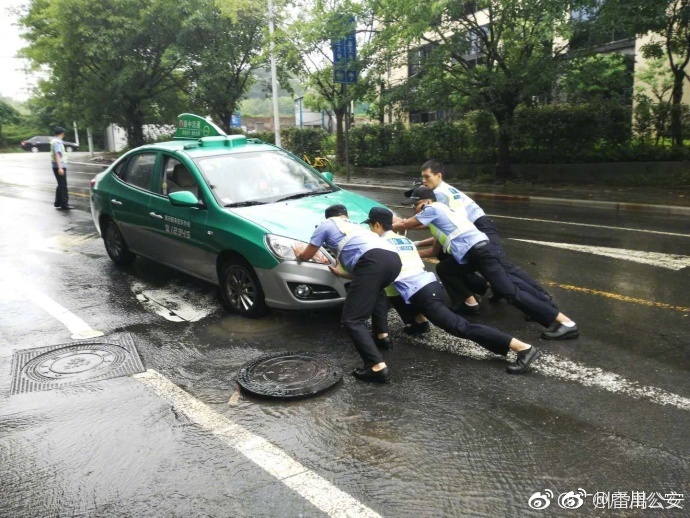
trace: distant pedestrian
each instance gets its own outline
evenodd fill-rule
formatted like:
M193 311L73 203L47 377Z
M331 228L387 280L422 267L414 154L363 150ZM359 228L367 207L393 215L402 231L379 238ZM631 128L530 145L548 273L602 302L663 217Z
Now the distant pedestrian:
M296 261L310 261L323 245L338 252L336 258L345 271L352 276L352 281L348 289L342 313L341 321L363 361L363 368L357 368L351 373L358 379L369 382L388 383L390 377L389 370L381 354L377 348L377 341L370 333L366 325L367 320L375 314L380 315L386 313L388 308L387 298L383 290L394 281L400 272L402 266L400 257L389 243L358 223L349 220L346 207L340 204L329 206L325 211L326 220L316 227L312 235L309 245L304 248L294 247ZM376 329L378 320L374 318L372 324L375 334L385 335L384 329ZM343 275L337 269L329 266L335 275Z
M55 138L51 141L50 150L52 167L57 183L54 205L56 208L66 210L74 208L69 203L67 183L67 159L65 147L63 141L65 129L57 125L54 129Z
M402 203L414 206L416 216L393 223L393 230L411 229L423 225L428 226L435 238L431 251L419 251L422 257L433 255L442 249L452 255L457 264L459 271L479 271L490 284L495 294L503 298L534 320L548 329L542 333L542 338L556 340L579 337L579 330L575 322L562 313L553 304L534 295L529 289L525 289L524 281L508 271L503 265L504 259L500 250L469 220L465 211L454 211L444 204L437 202L434 191L425 186L419 186L406 196Z

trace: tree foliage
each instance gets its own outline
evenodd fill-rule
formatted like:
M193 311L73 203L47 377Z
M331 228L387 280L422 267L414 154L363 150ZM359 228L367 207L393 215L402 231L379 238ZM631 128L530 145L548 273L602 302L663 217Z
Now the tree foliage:
M95 126L113 122L126 128L129 146L141 145L144 141L143 124L168 123L181 111L188 111L190 105L206 109L225 124L248 85L248 76L262 42L260 27L262 18L244 2L242 9L228 10L226 0L220 4L212 0L38 0L31 0L21 19L28 45L22 52L36 67L46 71L49 77L39 83L40 93L53 102L55 111L66 120L80 120Z
M388 68L404 67L413 62L412 77L405 83L388 87L396 87L398 98L406 99L410 108L438 109L451 107L457 110L479 109L491 112L498 123L497 175L504 178L510 175L510 143L515 110L522 104L530 102L533 96L548 96L568 48L567 42L572 32L572 22L563 1L556 0L479 0L475 2L459 2L455 0L437 0L431 3L421 3L415 0L374 0L380 31L374 43L380 48L387 49L381 54ZM577 8L578 1L570 3L571 8ZM395 49L408 49L406 53Z
M599 23L605 26L627 27L637 35L650 35L649 41L640 48L642 56L647 59L665 59L673 78L673 82L670 93L670 131L673 144L679 147L683 145L683 109L682 102L685 80L690 80L687 70L690 59L690 0L604 0L599 16Z

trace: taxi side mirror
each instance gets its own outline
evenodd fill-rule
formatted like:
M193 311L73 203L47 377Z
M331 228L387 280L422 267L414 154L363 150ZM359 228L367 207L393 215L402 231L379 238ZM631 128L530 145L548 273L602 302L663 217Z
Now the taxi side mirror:
M199 200L192 192L188 191L178 191L169 194L169 198L172 205L176 206L185 207L194 207L199 205Z
M333 174L330 172L320 172L321 176L327 180L327 181L332 182L333 180Z

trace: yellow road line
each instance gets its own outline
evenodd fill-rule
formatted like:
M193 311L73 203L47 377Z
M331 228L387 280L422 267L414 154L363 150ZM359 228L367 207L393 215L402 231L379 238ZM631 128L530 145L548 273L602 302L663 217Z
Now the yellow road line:
M566 290L602 296L625 302L629 302L648 306L666 309L672 309L677 311L690 313L690 307L676 306L670 304L622 295L593 289L558 283L551 281L544 283L547 285L553 287L558 287ZM439 262L436 258L426 258L422 260L428 263L435 264Z
M671 309L683 312L690 312L690 307L676 306L669 304L639 298L631 297L613 293L581 287L553 282L546 282L547 286L558 287L567 290L572 291L603 296L609 298L626 302L630 302L643 305L667 309Z

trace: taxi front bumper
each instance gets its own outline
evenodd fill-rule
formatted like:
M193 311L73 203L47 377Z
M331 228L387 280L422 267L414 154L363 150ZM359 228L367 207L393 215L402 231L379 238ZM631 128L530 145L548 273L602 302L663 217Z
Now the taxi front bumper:
M285 261L270 269L255 269L265 295L266 304L273 309L296 310L327 308L343 304L346 296L346 286L351 280L343 279L335 275L324 265L307 262Z

